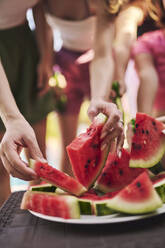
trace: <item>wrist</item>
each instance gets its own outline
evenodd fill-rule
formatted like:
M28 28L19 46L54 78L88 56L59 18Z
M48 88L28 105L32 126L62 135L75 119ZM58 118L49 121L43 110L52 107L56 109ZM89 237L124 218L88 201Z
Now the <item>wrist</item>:
M15 114L11 113L9 113L5 114L5 115L2 119L4 124L7 129L9 125L10 127L11 123L18 121L16 122L20 121L25 120L21 113L13 113Z

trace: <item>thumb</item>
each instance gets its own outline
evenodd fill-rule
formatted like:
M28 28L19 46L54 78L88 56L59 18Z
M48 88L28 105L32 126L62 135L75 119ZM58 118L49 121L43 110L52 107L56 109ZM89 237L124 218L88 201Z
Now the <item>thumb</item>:
M31 158L35 160L40 160L38 161L46 162L46 161L43 156L41 151L37 142L36 137L31 138L33 139L27 138L24 139L28 149L30 157Z
M92 122L94 118L98 113L98 110L94 107L89 107L87 112L89 117Z

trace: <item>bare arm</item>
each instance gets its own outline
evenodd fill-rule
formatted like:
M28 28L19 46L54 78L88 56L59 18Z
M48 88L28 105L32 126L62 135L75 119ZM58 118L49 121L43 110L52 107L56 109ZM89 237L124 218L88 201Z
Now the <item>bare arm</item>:
M121 11L116 19L115 24L115 38L113 46L115 55L115 65L116 63L115 70L115 79L119 81L120 85L120 91L121 95L124 93L125 89L125 84L124 80L126 68L130 57L130 52L132 44L133 44L137 37L137 28L140 23L142 23L144 17L144 13L142 9L140 7L136 6L132 6L130 5L125 9Z
M158 77L153 60L152 55L146 53L142 53L135 56L135 62L140 81L140 85L139 88L137 101L138 105L138 110L139 112L143 112L147 114L152 115L153 105L158 86Z
M112 44L114 37L114 25L112 21L108 17L101 8L102 4L101 3L97 17L97 23L95 41L94 49L95 55L93 60L90 66L90 73L91 95L91 102L88 111L88 116L92 119L100 112L101 112L107 115L108 119L102 131L102 135L103 141L102 145L103 147L113 140L116 136L118 140L118 148L122 147L123 141L123 127L121 121L120 123L121 117L121 113L117 108L115 104L109 102L110 91L114 75L114 62L112 52Z
M33 170L27 167L27 164L22 161L19 155L23 147L28 147L31 157L35 159L43 159L43 157L38 146L36 138L33 130L27 122L19 111L16 104L11 92L5 73L2 66L1 61L0 63L0 115L6 128L6 132L1 142L0 149L0 157L7 171L15 177L26 180L31 180L37 177Z
M35 29L40 56L40 61L38 67L38 87L41 92L41 93L45 93L47 91L48 87L48 83L49 79L52 75L53 59L53 35L52 30L48 24L45 17L44 8L42 0L33 8L33 14L36 27L36 31Z

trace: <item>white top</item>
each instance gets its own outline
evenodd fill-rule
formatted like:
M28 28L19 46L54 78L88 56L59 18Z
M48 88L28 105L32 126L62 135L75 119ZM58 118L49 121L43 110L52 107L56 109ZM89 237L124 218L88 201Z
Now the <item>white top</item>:
M91 16L83 20L77 21L70 21L61 19L49 14L46 14L47 20L49 24L53 29L54 30L58 30L60 33L63 43L63 47L64 47L71 50L78 51L86 51L92 48L94 40L96 23L96 16Z
M4 29L14 27L19 25L25 22L26 18L26 11L30 8L32 8L35 4L39 2L39 0L0 0L0 29Z

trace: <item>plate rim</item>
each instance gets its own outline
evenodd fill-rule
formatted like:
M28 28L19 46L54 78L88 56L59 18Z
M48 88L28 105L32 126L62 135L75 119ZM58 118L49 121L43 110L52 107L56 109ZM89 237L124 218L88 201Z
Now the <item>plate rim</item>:
M102 216L97 216L91 215L93 216L87 215L82 215L80 219L66 219L59 217L50 216L46 215L30 210L28 210L31 214L42 219L50 221L63 223L72 224L88 224L86 225L93 224L107 224L122 223L131 221L135 221L153 217L161 214L165 213L165 204L163 204L163 206L155 211L151 213L140 215L127 215L123 216L119 213L114 214L110 215Z

